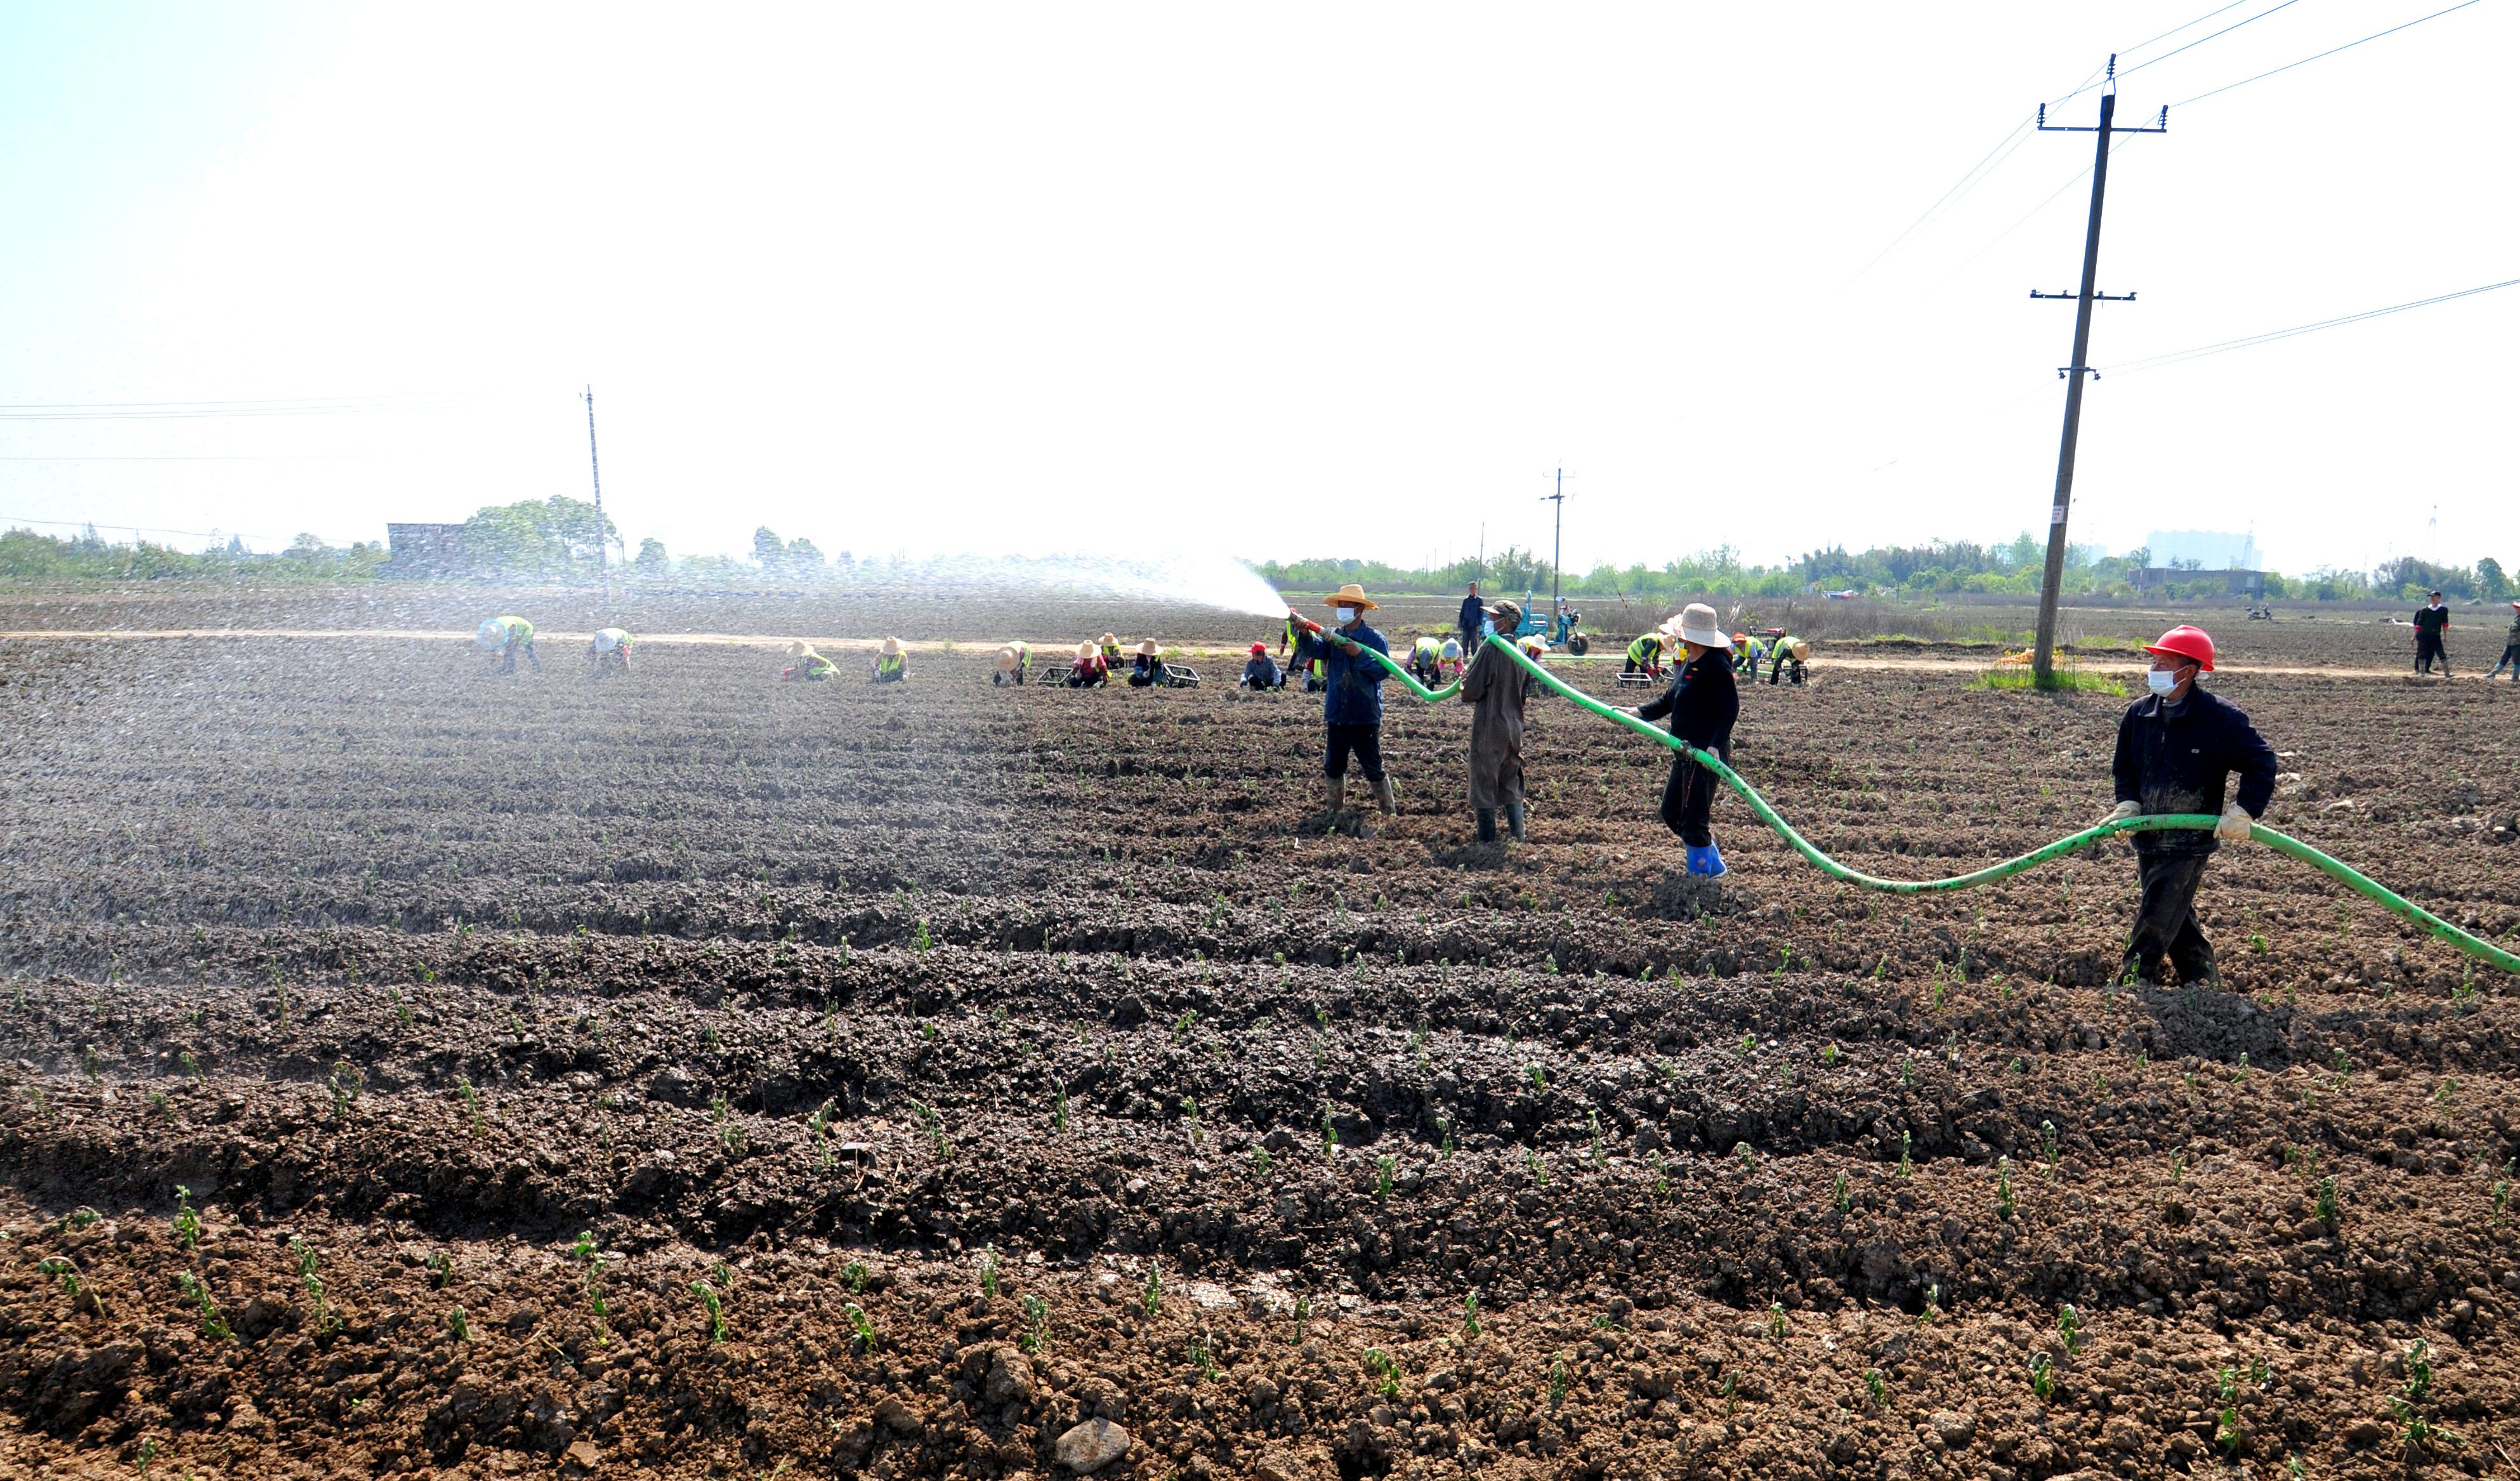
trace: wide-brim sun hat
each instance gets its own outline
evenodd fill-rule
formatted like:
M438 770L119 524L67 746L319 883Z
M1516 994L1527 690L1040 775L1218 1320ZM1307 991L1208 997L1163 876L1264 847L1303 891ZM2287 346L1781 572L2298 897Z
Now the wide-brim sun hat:
M1324 600L1323 605L1333 608L1343 606L1351 606L1364 610L1377 609L1377 605L1367 597L1361 585L1356 583L1348 583Z
M1099 639L1101 645L1105 648L1115 647L1119 641L1112 632L1107 632Z
M791 657L801 657L807 651L807 646L800 640L791 640L787 647L787 654Z
M1790 645L1789 651L1792 657L1798 661L1808 661L1810 651L1810 643L1806 640L1798 640Z
M608 652L612 651L619 645L619 637L612 629L602 629L593 634L593 646L599 651Z
M1002 670L1012 670L1016 666L1017 654L1012 647L1002 647L997 653L997 665Z
M495 620L485 620L476 630L475 639L478 646L486 650L501 648L507 640L507 629Z
M1140 641L1134 651L1139 656L1160 656L1161 648L1151 639Z
M1079 660L1091 659L1097 651L1096 647L1091 641L1079 643L1076 651L1076 655Z
M1678 634L1683 641L1710 649L1730 647L1729 641L1718 625L1716 613L1712 607L1703 604L1690 604L1680 614Z
M880 651L885 656L895 656L900 654L902 651L902 645L896 637L887 637L882 643Z

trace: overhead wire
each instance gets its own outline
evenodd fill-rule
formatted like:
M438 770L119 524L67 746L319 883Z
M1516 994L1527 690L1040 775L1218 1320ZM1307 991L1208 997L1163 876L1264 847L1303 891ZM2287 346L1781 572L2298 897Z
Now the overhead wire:
M2278 0L2278 3L2266 10L2208 35L2134 66L2122 68L2117 72L2120 78L2158 64L2244 27L2298 3L2298 0Z
M2267 343L2519 286L2520 277L2410 301L2236 338L2100 367L2105 374L2128 374Z
M2461 0L2459 3L2344 44L2193 96L2169 106L2182 109L2202 101L2323 59L2472 6L2481 0Z

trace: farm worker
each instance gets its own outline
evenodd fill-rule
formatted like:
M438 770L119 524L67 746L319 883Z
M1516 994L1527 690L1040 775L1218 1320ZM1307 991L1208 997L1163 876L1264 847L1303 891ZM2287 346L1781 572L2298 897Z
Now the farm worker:
M1283 688L1284 675L1271 655L1265 643L1254 643L1250 647L1246 663L1239 682L1239 687L1252 690L1274 690Z
M1659 632L1648 632L1636 637L1626 649L1623 674L1644 673L1659 679L1662 673L1663 637Z
M1379 742L1380 686L1388 672L1378 660L1365 656L1365 649L1388 655L1386 640L1367 623L1365 614L1378 607L1356 583L1349 583L1325 600L1338 626L1327 634L1321 624L1296 615L1303 634L1295 651L1297 658L1321 663L1325 690L1327 801L1332 815L1343 808L1345 779L1351 755L1358 761L1383 812L1398 813L1396 791L1384 772Z
M835 677L837 666L801 641L790 641L786 651L794 662L781 673L782 681L823 681Z
M1670 733L1698 749L1712 752L1729 764L1731 735L1738 714L1737 691L1728 644L1711 606L1694 603L1684 609L1678 634L1686 654L1664 695L1629 712L1649 721L1668 715ZM1711 807L1719 782L1717 775L1686 751L1675 751L1660 809L1661 820L1684 841L1688 875L1712 877L1728 872L1710 830Z
M1091 641L1079 644L1066 680L1066 688L1104 687L1108 679L1108 665L1103 655Z
M2134 836L2142 893L2123 970L2158 987L2165 956L2185 984L2219 984L2214 953L2191 909L2207 861L2221 841L2245 841L2272 797L2277 767L2276 755L2239 708L2195 685L2196 674L2214 670L2215 646L2204 630L2182 624L2145 650L2153 655L2147 696L2134 703L2121 719L2113 764L2115 806L2109 822L2142 815L2220 813L2214 829L2138 832ZM2226 803L2226 778L2232 771L2241 774L2237 795Z
M1298 637L1299 630L1296 619L1291 614L1282 625L1281 642L1278 651L1280 657L1284 658L1289 655Z
M1746 634L1738 632L1732 634L1732 665L1736 673L1743 673L1755 678L1759 668L1766 655L1766 647L1761 641Z
M590 661L597 674L611 671L627 673L632 639L626 631L615 627L606 627L596 631L591 638L588 651Z
M2444 678L2451 674L2445 640L2451 614L2438 590L2429 594L2428 605L2415 610L2413 621L2416 645L2414 667L2416 672L2429 674L2435 658L2441 662Z
M1768 682L1773 688L1790 664L1793 684L1799 686L1805 681L1805 667L1810 650L1808 641L1789 635L1779 638L1775 648Z
M498 672L513 674L519 650L535 670L539 671L539 660L533 647L534 629L531 623L518 616L505 614L484 621L476 631L476 644L483 649L501 654L501 663Z
M1028 645L1016 640L1003 646L996 654L996 669L992 676L993 687L1010 682L1018 687L1024 684L1029 658Z
M1115 669L1119 667L1124 656L1119 641L1114 634L1107 632L1100 638L1100 650L1106 667Z
M1163 679L1163 666L1161 662L1161 649L1152 639L1138 643L1127 683L1133 688L1159 687Z
M1321 658L1317 657L1302 665L1305 676L1304 693L1319 693L1327 689L1328 685L1325 667Z
M1547 640L1538 634L1524 636L1517 641L1517 647L1526 654L1536 660L1546 658L1548 651Z
M2512 682L2520 685L2520 600L2511 604L2514 609L2514 617L2506 638L2506 645L2498 660L2487 677L2491 679L2501 672L2507 664L2512 670Z
M1467 593L1460 606L1457 619L1457 631L1463 651L1475 651L1487 630L1488 610L1481 603L1476 580L1467 583Z
M1441 666L1442 646L1439 640L1430 635L1418 636L1414 642L1409 666L1412 673L1422 684L1431 687L1442 683Z
M905 682L907 675L906 654L900 642L896 637L886 637L871 665L874 681L878 684Z
M1468 794L1476 822L1478 842L1497 842L1497 816L1502 809L1512 840L1525 840L1525 819L1521 745L1526 700L1542 687L1539 680L1502 651L1484 644L1462 680L1461 700L1473 706L1469 739ZM1521 622L1521 610L1516 603L1504 600L1488 610L1500 632L1509 632Z
M1457 679L1462 672L1462 646L1458 636L1449 636L1443 640L1439 652L1439 676Z

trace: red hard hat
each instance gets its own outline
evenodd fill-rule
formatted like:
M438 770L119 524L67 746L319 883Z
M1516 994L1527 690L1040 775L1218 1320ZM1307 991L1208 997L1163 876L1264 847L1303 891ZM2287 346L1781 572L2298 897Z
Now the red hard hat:
M1267 648L1263 643L1255 643L1250 646L1249 652L1253 655L1261 655L1265 653Z
M2215 649L2213 641L2205 631L2192 625L2182 624L2168 631L2155 644L2145 647L2147 652L2184 657L2197 662L2201 672L2213 672L2215 667Z

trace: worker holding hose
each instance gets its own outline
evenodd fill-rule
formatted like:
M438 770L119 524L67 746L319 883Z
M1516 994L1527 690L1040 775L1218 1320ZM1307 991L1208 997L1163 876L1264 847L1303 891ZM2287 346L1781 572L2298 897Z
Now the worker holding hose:
M2150 695L2132 705L2121 720L2113 765L2116 806L2106 821L2160 814L2220 814L2214 829L2144 831L2134 834L2142 895L2121 975L2160 987L2165 959L2185 985L2221 985L2214 954L2194 916L2193 903L2206 864L2221 841L2243 842L2272 798L2277 767L2275 753L2239 708L2195 685L2196 675L2214 670L2215 647L2209 635L2192 625L2180 625L2145 650L2154 656L2147 680ZM2234 771L2241 777L2236 795L2226 803L2226 781Z
M1684 609L1678 634L1686 656L1662 696L1627 712L1648 722L1668 716L1670 732L1695 749L1710 751L1730 764L1730 740L1739 709L1732 645L1717 624L1713 607L1694 603ZM1711 832L1711 805L1720 783L1717 775L1686 751L1676 749L1659 815L1686 846L1687 874L1710 878L1728 872Z
M1343 810L1345 779L1352 754L1360 766L1383 813L1398 813L1396 790L1384 772L1379 741L1380 687L1388 672L1381 661L1364 656L1367 647L1387 657L1389 650L1383 636L1367 624L1365 614L1377 608L1357 583L1349 583L1325 600L1339 625L1328 633L1322 625L1288 609L1302 633L1294 654L1297 662L1319 662L1326 688L1325 703L1327 801L1332 816Z
M517 658L520 651L535 671L539 672L539 660L534 650L534 629L532 624L519 616L505 614L484 621L476 631L476 645L499 655L500 665L496 672L515 673Z
M1461 681L1461 701L1473 706L1469 740L1468 792L1480 843L1496 843L1498 812L1503 811L1511 839L1525 841L1525 809L1521 745L1526 702L1542 687L1538 678L1484 641ZM1511 632L1522 620L1518 603L1503 601L1485 611L1501 634Z

